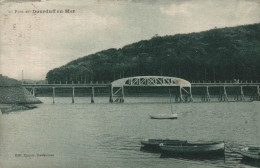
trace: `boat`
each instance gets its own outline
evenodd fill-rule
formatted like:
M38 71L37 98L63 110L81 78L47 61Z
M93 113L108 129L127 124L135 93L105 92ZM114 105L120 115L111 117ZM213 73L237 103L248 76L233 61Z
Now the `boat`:
M175 114L149 114L150 118L153 119L177 119L177 113L173 113Z
M245 158L247 159L254 160L259 160L260 162L260 147L242 147L241 149L233 150L232 151L241 155Z
M219 154L224 155L225 145L226 144L222 141L217 141L213 142L190 142L178 144L171 144L163 143L159 144L159 146L163 153L178 155L185 155L189 156L190 155L195 156L199 156L211 154Z
M38 107L36 105L28 104L23 105L29 109L33 109Z
M141 144L145 146L155 147L159 147L159 144L163 143L166 144L183 144L188 142L185 140L179 140L163 139L143 139L142 141L141 139Z
M173 113L171 100L171 96L170 89L169 90L170 98L171 112L170 114L149 114L150 118L153 119L177 119L177 113Z
M145 151L157 153L161 153L161 148L160 150L159 144L163 143L172 144L180 144L187 143L187 141L179 140L162 139L145 139L141 140L141 144L144 146L141 146L140 150L143 151Z

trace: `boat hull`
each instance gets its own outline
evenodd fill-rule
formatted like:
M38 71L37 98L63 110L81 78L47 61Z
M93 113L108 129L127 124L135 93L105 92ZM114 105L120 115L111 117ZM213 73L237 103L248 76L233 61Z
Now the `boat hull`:
M177 119L177 114L151 114L149 115L151 119Z
M196 144L189 143L182 145L171 145L163 144L163 143L159 145L163 153L173 154L178 155L199 155L216 154L224 154L225 145L224 142L219 142L217 143L200 143Z
M163 143L166 144L183 144L188 142L183 140L179 140L163 139L144 139L140 141L143 146L139 149L143 151L156 152L161 152L161 150L159 146L159 144Z
M179 140L163 139L143 139L145 140L141 140L141 144L145 146L160 146L158 145L162 143L167 144L183 144L188 142L183 140Z
M256 147L245 147L240 150L234 151L237 153L241 154L244 158L252 160L259 160L260 162L260 148Z

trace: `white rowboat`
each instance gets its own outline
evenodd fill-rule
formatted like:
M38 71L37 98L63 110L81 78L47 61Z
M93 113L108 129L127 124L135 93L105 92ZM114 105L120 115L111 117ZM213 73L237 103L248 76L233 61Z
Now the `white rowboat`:
M175 114L151 114L149 115L151 119L177 119L177 113L173 113Z
M171 97L170 88L169 90L170 100L171 110L171 114L151 114L149 115L151 119L177 119L177 113L173 113L172 108Z

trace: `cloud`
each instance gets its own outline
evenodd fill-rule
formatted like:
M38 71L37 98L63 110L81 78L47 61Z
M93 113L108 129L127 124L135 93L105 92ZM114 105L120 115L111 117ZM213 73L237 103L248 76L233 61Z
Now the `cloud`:
M194 6L186 2L185 3L179 4L173 4L168 7L163 7L165 6L160 7L161 12L170 16L183 15L187 15L192 14L189 12L192 12L190 11L194 9L191 9L195 7Z
M18 3L31 2L36 2L47 1L45 0L0 0L0 5L7 3Z
M160 7L160 11L164 14L171 16L181 15L190 16L212 17L212 15L219 16L236 17L237 20L237 18L242 16L256 14L256 16L260 16L259 15L260 2L256 0L228 0L230 1L222 0L206 0L208 1L200 0L191 0L193 1L188 1L181 3L173 3L170 5L165 6L165 5Z
M112 1L82 0L52 0L43 2L6 3L0 6L0 23L1 27L0 32L0 73L16 78L20 78L22 68L27 78L36 79L44 79L47 72L51 69L65 64L70 61L89 54L102 50L110 48L119 48L125 45L141 40L148 39L156 34L161 35L172 35L178 33L182 33L195 32L214 28L215 27L223 27L260 22L260 7L258 1L233 0L226 1L222 0L192 0L188 1L170 0L161 1L157 0L151 1L146 0L140 1L120 1L116 0ZM69 14L29 14L23 13L21 14L9 13L10 11L21 10L49 10L63 10L68 9L75 10L75 13Z
M260 21L260 5L259 1L255 0L248 1L242 0L231 0L227 1L223 0L206 0L208 1L200 0L193 0L191 1L187 1L179 4L173 3L167 6L163 4L160 8L161 13L169 17L171 17L174 22L180 26L177 27L181 27L183 31L181 32L191 32L193 28L193 32L209 29L216 27L224 27L240 25L246 24L255 23Z
M64 64L78 57L92 53L102 49L109 44L109 48L114 45L107 39L111 39L111 34L115 34L115 28L119 27L121 21L119 17L111 15L105 15L101 13L105 6L89 6L85 4L87 8L75 7L65 3L57 5L56 1L47 3L40 3L34 4L28 3L13 5L8 8L2 8L6 15L1 15L0 21L2 25L0 31L1 36L0 47L0 73L5 73L11 77L19 78L20 72L22 68L29 78L40 79L45 78L46 73L51 69ZM18 14L7 12L18 10L22 11L29 10L45 10L48 9L55 9L59 10L70 9L74 9L77 11L73 14L28 14L24 13ZM33 68L33 72L29 72L31 68Z

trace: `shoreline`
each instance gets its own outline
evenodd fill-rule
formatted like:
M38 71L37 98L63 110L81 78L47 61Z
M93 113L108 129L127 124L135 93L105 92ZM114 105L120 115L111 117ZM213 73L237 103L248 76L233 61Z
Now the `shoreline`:
M30 104L0 104L0 109L2 114L7 113L19 111L23 111L32 109L37 108L37 106Z

